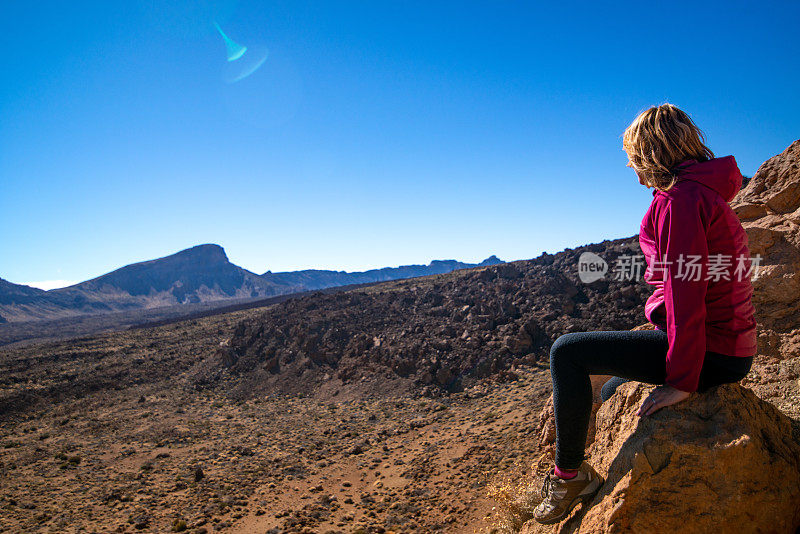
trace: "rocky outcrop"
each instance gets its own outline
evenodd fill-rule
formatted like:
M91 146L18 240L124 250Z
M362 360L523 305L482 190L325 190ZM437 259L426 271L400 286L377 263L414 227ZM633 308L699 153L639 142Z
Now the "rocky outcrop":
M568 519L554 527L545 527L531 520L521 529L523 533L546 532L570 533L657 532L705 533L710 532L794 532L800 525L800 446L792 435L791 421L771 404L761 400L751 391L736 384L724 385L662 410L650 417L638 417L635 412L651 388L638 383L626 383L597 412L597 432L587 460L606 478L605 486L587 508L578 507Z
M759 354L786 359L800 354L800 261L800 139L788 147L785 151L762 164L755 175L730 203L739 217L748 235L751 256L760 255L761 259L757 278L753 279L754 291L753 302L757 312Z

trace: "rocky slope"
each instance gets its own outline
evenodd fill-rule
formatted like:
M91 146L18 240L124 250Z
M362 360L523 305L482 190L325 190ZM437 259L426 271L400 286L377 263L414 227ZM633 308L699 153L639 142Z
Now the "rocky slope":
M368 287L343 293L298 298L239 323L213 359L202 362L193 372L197 387L218 387L241 398L267 391L295 393L323 386L332 375L347 383L375 376L404 379L431 396L463 389L482 377L513 378L513 366L546 360L551 342L563 332L592 329L627 329L642 321L643 304L651 289L641 280L617 280L612 276L584 285L577 276L578 259L583 252L594 252L611 264L621 256L641 253L635 237L569 249L554 255L545 254L535 259Z
M797 140L783 152L765 162L746 186L736 195L731 204L747 232L751 256L760 255L762 259L758 277L754 282L754 300L759 326L759 353L784 358L797 356L800 352L800 259L800 140Z
M502 472L524 473L526 460L539 449L534 438L537 414L550 389L547 371L538 367L516 369L516 381L499 383L486 380L462 392L435 399L403 393L403 379L388 380L380 376L346 384L333 375L326 383L336 389L283 396L272 392L242 400L232 399L223 388L197 391L190 381L193 364L214 354L220 342L243 320L256 314L251 309L146 329L112 333L83 339L0 350L0 530L6 532L167 532L186 524L186 532L253 534L388 532L408 534L441 532L458 533L485 531L492 503L484 492L488 480Z

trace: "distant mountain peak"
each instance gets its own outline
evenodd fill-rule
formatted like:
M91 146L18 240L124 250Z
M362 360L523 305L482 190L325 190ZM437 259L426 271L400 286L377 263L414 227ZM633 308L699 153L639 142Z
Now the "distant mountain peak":
M506 263L505 262L499 259L496 255L493 255L478 264L480 266L487 266L494 265L502 263Z
M206 264L211 263L229 263L229 260L225 252L224 248L216 244L203 244L185 249L174 254L173 258L190 259L200 261Z

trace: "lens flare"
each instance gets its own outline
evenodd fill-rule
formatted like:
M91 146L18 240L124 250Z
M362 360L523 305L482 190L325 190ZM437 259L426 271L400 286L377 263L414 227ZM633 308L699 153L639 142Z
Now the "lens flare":
M214 25L224 41L227 52L227 61L232 62L238 60L246 53L247 47L241 45L230 39L215 21Z
M227 63L223 71L223 79L228 83L233 83L245 79L257 71L266 61L269 51L265 48L255 46L248 50L247 54L239 60L232 63Z
M238 44L226 35L217 22L214 22L214 25L224 41L227 53L227 62L223 72L223 79L228 83L235 83L248 77L254 73L263 65L267 58L268 54L268 48L259 45L255 45L251 48Z

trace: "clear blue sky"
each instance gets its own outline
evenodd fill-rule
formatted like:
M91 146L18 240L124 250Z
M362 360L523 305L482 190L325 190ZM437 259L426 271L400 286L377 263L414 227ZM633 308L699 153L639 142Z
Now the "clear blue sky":
M734 154L745 175L800 136L799 2L634 3L486 1L482 2L170 2L6 2L0 64L0 276L15 282L88 279L128 263L163 256L200 243L219 243L233 262L256 272L319 268L355 270L452 258L476 262L494 253L509 261L635 233L652 196L626 165L620 134L637 113L648 106L668 101L683 107L705 131L716 155ZM226 50L214 22L251 53L268 48L267 60L256 73L236 83L226 83Z

